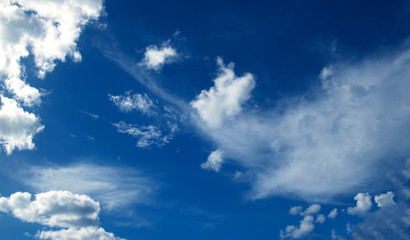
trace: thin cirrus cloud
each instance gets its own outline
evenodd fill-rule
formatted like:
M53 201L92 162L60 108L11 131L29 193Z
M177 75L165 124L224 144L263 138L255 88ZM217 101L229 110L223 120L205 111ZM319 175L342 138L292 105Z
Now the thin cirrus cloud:
M43 230L37 233L36 237L39 239L49 239L53 240L72 239L84 240L85 239L118 239L111 233L105 232L104 228L98 228L99 220L98 216L100 211L100 204L86 195L80 194L74 194L68 191L49 191L36 194L33 200L31 194L26 192L17 192L8 197L0 197L0 212L5 212L23 221L31 223L38 223L45 226L63 229L47 231ZM69 233L74 234L70 236Z
M34 167L29 170L20 173L21 178L26 185L30 186L37 191L63 190L90 195L102 204L103 209L115 211L134 204L151 204L150 198L159 185L153 180L139 172L133 170L111 167L100 166L92 164L76 164L71 166L43 167Z
M98 19L103 9L103 0L70 1L62 0L58 1L46 0L37 1L21 0L11 0L0 2L0 27L2 31L0 38L0 81L4 83L5 92L1 93L3 110L13 104L13 111L9 115L18 115L24 117L18 122L25 123L19 125L19 132L9 131L4 128L0 129L0 142L9 154L16 148L20 150L33 149L35 145L32 140L39 131L40 127L39 118L33 115L23 108L41 104L42 92L26 82L23 64L21 60L32 54L39 78L44 78L47 72L52 72L58 61L65 61L67 56L71 57L74 61L81 61L81 55L77 49L76 42L84 26L91 21ZM0 118L0 126L8 125L11 117Z
M307 99L303 97L288 99L278 103L279 107L261 112L238 107L249 97L250 84L242 84L241 95L232 99L241 99L232 106L238 106L232 111L224 108L218 112L219 107L224 105L216 90L204 91L191 104L198 113L196 126L207 136L214 140L218 147L227 157L240 163L254 176L252 198L262 198L274 195L296 195L304 199L314 201L326 201L340 193L351 193L377 176L377 169L383 165L389 157L400 159L410 154L408 146L404 143L409 142L410 131L407 127L410 123L410 97L404 89L409 89L410 61L408 48L403 48L400 53L389 55L379 55L352 64L340 63L324 69L321 75L322 86L318 89L313 89L310 94L315 97ZM226 73L222 72L217 78L224 78ZM236 79L232 68L230 77ZM217 80L213 88L217 89Z

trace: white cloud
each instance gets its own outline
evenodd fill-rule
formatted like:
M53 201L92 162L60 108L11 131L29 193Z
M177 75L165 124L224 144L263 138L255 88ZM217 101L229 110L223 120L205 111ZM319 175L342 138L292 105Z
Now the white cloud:
M348 214L355 215L361 215L368 212L371 208L372 207L371 196L367 193L358 193L354 198L356 201L356 206L347 208L347 210Z
M338 210L339 209L335 208L328 214L328 218L333 219L337 216L338 212Z
M325 222L326 218L323 214L321 214L317 216L316 221L317 222L323 224Z
M377 195L374 198L374 199L377 204L378 207L385 207L392 206L396 204L393 199L394 197L394 193L390 191L386 192L388 193Z
M24 80L25 70L21 60L32 54L39 77L44 77L46 73L53 70L57 61L65 61L67 55L80 62L81 56L77 49L76 43L83 27L90 21L98 18L103 8L101 0L39 0L35 1L25 0L0 1L0 28L2 33L0 36L0 81L4 82L4 87L14 100L5 97L5 93L1 93L2 103L0 140L9 155L16 148L20 150L34 148L33 136L43 129L35 115L27 112L21 108L20 104L29 107L40 103L42 93ZM3 112L8 106L10 112Z
M42 131L44 127L40 123L40 119L32 113L27 112L23 110L15 100L2 96L0 96L2 104L0 110L0 142L3 146L7 154L11 154L12 151L16 148L20 150L29 149L33 149L35 146L33 142L34 135Z
M315 214L319 212L321 208L322 207L318 204L313 204L309 206L305 211L300 213L301 216L305 216Z
M208 137L214 141L227 158L236 161L248 170L249 174L253 174L251 198L262 198L274 195L294 195L310 201L326 201L342 193L354 193L378 176L378 170L385 167L386 159L408 157L410 150L404 143L410 142L410 96L404 89L410 89L410 60L410 50L406 49L397 55L378 56L351 64L341 63L332 65L332 75L326 74L322 87L308 92L308 97L295 97L278 101L275 108L262 111L235 109L235 118L227 124L222 125L224 119L229 115L226 106L231 101L237 102L235 96L223 98L215 86L208 91L203 91L191 105L198 110L199 115L209 126L198 120L196 126ZM215 82L225 82L219 78L235 79L232 68L223 68L223 72ZM249 98L249 93L242 95L237 91L233 91L239 95L244 96L243 101Z
M76 194L66 191L52 191L41 193L35 195L35 200L31 201L31 194L26 192L25 193L19 192L12 194L9 198L5 197L0 197L0 211L8 213L26 222L37 223L52 227L75 227L92 226L98 224L98 216L100 209L99 203L92 200L89 196Z
M53 231L42 231L36 234L36 238L46 240L94 240L98 239L99 240L124 240L117 237L112 233L106 232L103 228L91 227L86 227L84 228L71 228Z
M303 209L301 206L293 206L295 207L291 207L289 211L289 214L294 215L299 215Z
M289 238L293 239L297 239L305 237L307 235L313 231L314 227L313 221L313 217L311 216L305 216L303 220L300 221L300 223L299 227L297 227L293 225L288 225L285 230L281 230L280 235L282 240L283 239Z
M162 67L165 63L169 63L175 60L175 59L178 55L175 49L174 49L168 45L168 42L165 42L161 48L159 48L155 45L147 47L145 53L143 61L142 59L142 64L146 66L147 68L157 70L161 69Z
M214 151L208 156L207 161L201 164L201 168L203 169L210 170L217 172L219 172L221 168L224 161L223 157L223 153L219 149L215 151Z
M151 108L155 106L154 105L153 101L146 95L148 94L141 95L143 94L136 94L130 95L130 92L126 92L126 94L124 95L112 96L114 95L109 95L110 100L123 112L130 112L136 110L137 110L145 114L150 114L150 112Z
M90 20L94 20L98 18L102 9L102 0L87 0L83 1L75 0L41 0L37 1L23 0L12 0L10 1L2 1L0 9L0 28L3 34L0 37L0 72L6 79L6 86L8 90L16 95L17 99L21 99L25 104L30 105L34 103L38 103L41 95L38 90L30 86L21 79L23 70L20 60L31 53L34 57L34 61L40 77L44 77L47 72L51 72L54 68L57 60L61 61L65 61L67 55L72 57L76 61L81 61L81 56L76 47L76 42L81 32L83 26L87 24Z
M26 185L33 187L37 191L63 190L90 195L95 199L101 202L103 209L114 210L124 209L132 204L150 204L150 196L158 186L154 181L140 173L131 169L127 169L111 167L107 167L90 164L79 164L62 167L35 167L25 172L20 173L20 177Z
M220 127L226 119L238 114L241 111L243 103L250 98L250 91L254 88L255 84L254 78L252 74L248 73L241 77L236 77L233 69L234 65L232 63L227 66L224 65L222 59L218 57L217 62L220 73L214 81L214 86L207 90L202 90L200 94L190 103L192 107L196 109L201 118L208 126L213 128Z
M163 135L161 131L158 127L152 125L139 127L133 124L127 124L121 120L119 123L115 123L113 124L117 129L118 132L130 135L138 139L136 146L142 148L148 148L153 145L162 146L168 143L173 137L173 131L176 130L174 125L170 126L171 133L167 135Z

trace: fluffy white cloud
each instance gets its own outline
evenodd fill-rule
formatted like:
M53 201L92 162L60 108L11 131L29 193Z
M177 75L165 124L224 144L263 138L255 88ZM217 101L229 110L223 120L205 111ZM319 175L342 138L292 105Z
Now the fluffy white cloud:
M328 214L328 218L333 219L337 216L338 212L338 210L339 209L335 208Z
M374 198L374 199L378 206L379 207L386 207L391 206L396 204L393 199L394 197L394 193L390 191L386 192L388 193L377 195Z
M103 209L114 210L122 209L132 204L150 204L150 194L158 187L155 182L141 173L130 169L117 168L113 167L107 167L90 164L75 165L60 167L35 167L27 171L20 173L22 181L27 185L32 187L37 191L63 190L90 195L95 199L101 202Z
M305 211L300 213L300 215L305 216L315 214L319 212L321 208L322 207L318 204L313 204L309 206Z
M202 90L200 94L190 103L192 107L196 109L203 121L210 127L214 128L219 127L223 124L224 120L236 115L241 111L243 103L250 98L250 91L254 88L255 84L254 78L252 74L248 73L241 77L235 76L233 63L225 66L221 58L217 58L217 62L220 72L218 76L214 81L214 86L207 90Z
M112 233L106 232L103 228L91 227L86 227L84 228L71 228L53 231L42 231L37 233L36 238L46 240L102 240L124 240L117 237Z
M235 79L233 69L222 67L222 74L217 79L214 86L209 91L205 90L191 104L198 111L199 115L209 126L198 120L197 127L206 135L216 143L225 156L239 163L254 175L252 197L261 198L279 194L283 195L294 194L310 201L326 201L340 193L350 193L357 192L360 186L369 183L369 179L378 177L378 170L387 164L386 159L398 159L410 156L410 149L405 143L410 142L410 97L404 89L410 89L410 50L406 49L397 55L379 56L352 64L340 63L334 64L332 68L322 73L323 86L306 93L311 97L294 97L278 101L275 108L262 111L240 111L237 95L244 96L242 102L249 98L249 91L253 85L253 76L242 80L247 87L236 90L234 96L223 95L219 90L218 83L224 83L226 79ZM221 125L225 117L236 114L235 119L227 124ZM233 110L228 111L231 102L235 102ZM227 89L224 84L220 89Z
M143 61L142 59L142 64L146 66L147 68L157 70L161 69L161 68L165 63L169 63L173 61L178 55L175 49L174 49L168 45L168 42L165 42L161 48L159 48L156 46L149 46L147 47L145 53Z
M305 237L307 235L313 231L314 227L313 220L314 220L312 216L305 216L303 220L300 221L300 223L299 227L292 225L288 225L285 230L281 230L280 235L281 239L291 238L292 239L297 239Z
M289 211L289 214L293 215L297 215L304 209L300 206L293 206L295 207L291 207Z
M138 138L137 147L144 148L148 148L154 144L158 146L162 146L168 143L172 139L172 135L167 135L163 136L161 130L156 127L152 125L139 127L135 125L131 124L127 124L121 120L119 123L112 124L116 127L118 132L131 135L132 136Z
M99 203L92 200L89 196L76 194L66 191L52 191L36 194L33 202L31 199L31 194L26 192L25 193L19 192L13 194L9 197L0 197L0 211L8 213L24 221L32 223L40 223L40 224L52 227L77 227L92 226L98 224L98 216L100 209Z
M31 54L38 72L39 77L44 77L46 73L53 70L57 61L65 61L67 55L80 62L81 56L76 47L76 43L83 27L90 21L98 18L103 8L101 0L40 0L36 1L24 0L6 0L0 2L0 28L2 33L0 35L0 78L5 88L18 103L6 98L4 93L1 93L3 109L8 106L12 108L9 113L1 113L0 125L4 127L0 131L0 140L9 155L15 149L34 149L34 144L32 140L34 135L42 129L36 116L23 110L20 103L28 107L40 103L42 93L24 80L24 67L20 61ZM16 122L11 122L13 116Z
M217 172L219 172L221 168L224 161L223 157L223 153L219 149L215 151L214 151L208 156L207 161L201 164L201 168L203 169L210 170Z
M366 213L370 210L372 206L371 197L368 193L358 193L354 198L356 201L356 206L347 208L347 212L352 215L362 214Z
M27 112L23 110L15 100L6 97L0 96L1 102L2 104L0 110L0 142L3 146L7 154L11 154L12 151L16 148L20 150L29 149L33 149L35 145L34 146L33 139L34 135L35 135L43 130L44 126L40 124L40 119L32 113Z
M112 96L114 95L109 95L110 100L123 112L130 112L136 110L137 110L145 114L150 114L150 109L155 106L154 105L153 101L146 95L148 94L141 95L143 94L135 94L131 95L130 92L126 92L126 94L124 95Z

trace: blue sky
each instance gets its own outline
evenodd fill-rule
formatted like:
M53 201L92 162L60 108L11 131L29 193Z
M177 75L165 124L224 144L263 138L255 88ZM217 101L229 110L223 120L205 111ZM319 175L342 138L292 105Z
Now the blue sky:
M410 213L410 131L408 127L410 123L410 50L409 43L410 3L406 1L251 1L118 1L106 0L8 0L0 2L0 97L0 239L49 239L53 240L186 239L409 239Z

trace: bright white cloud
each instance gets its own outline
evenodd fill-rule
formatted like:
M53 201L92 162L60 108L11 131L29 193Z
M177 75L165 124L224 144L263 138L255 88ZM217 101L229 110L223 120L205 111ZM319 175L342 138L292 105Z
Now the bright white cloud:
M190 103L192 107L196 109L201 118L209 127L214 128L219 127L223 124L225 120L236 115L241 111L243 103L250 98L250 91L254 88L255 84L254 78L252 74L248 73L241 77L235 76L233 63L225 66L221 58L217 58L217 63L220 71L217 77L214 81L214 86L207 90L202 90L200 94Z
M372 207L371 196L367 193L358 193L354 198L356 201L356 206L347 208L347 212L352 215L361 215L368 212L371 208Z
M224 83L236 78L233 69L222 67L222 73L215 81L215 86L209 90L204 90L191 104L207 124L197 121L197 127L206 135L216 143L225 156L239 163L254 175L252 198L262 198L274 195L295 195L310 201L326 201L340 193L351 193L359 191L359 187L369 183L369 178L378 177L378 169L384 167L385 159L401 157L405 158L410 155L410 148L403 143L410 142L410 96L404 89L410 89L410 50L406 49L397 55L379 56L352 64L333 64L331 75L328 69L322 75L323 86L308 93L309 98L289 98L277 103L275 108L262 111L240 110L238 102L243 102L248 98L254 77L244 77L242 86L248 86L235 91L233 96L224 95L218 89L229 89L230 83L219 88L217 83ZM222 125L224 119L231 115L235 115L234 120Z
M98 216L100 209L99 203L92 200L89 196L76 194L66 191L52 191L36 194L34 200L31 200L31 194L26 192L25 193L19 192L13 194L9 197L0 197L0 211L8 213L26 222L37 223L52 227L77 227L92 226L98 224Z
M201 164L201 168L207 170L211 170L217 172L219 172L221 168L224 161L223 157L223 153L219 149L215 151L214 151L208 156L207 161Z
M164 43L162 47L158 48L157 46L149 46L147 47L145 53L143 61L142 59L142 64L146 66L147 68L157 70L161 69L164 64L169 63L175 60L175 59L178 55L176 51L176 50L169 46L167 42L165 43Z
M44 240L100 240L124 240L117 237L112 233L106 232L103 228L91 227L86 227L84 228L71 228L53 231L42 231L37 233L36 238Z
M81 56L77 49L76 43L83 27L90 21L98 18L103 8L101 0L39 0L35 1L25 0L6 0L0 2L0 52L0 80L5 88L14 100L5 97L5 93L1 93L2 103L0 140L9 155L15 148L20 149L34 149L33 136L44 128L39 123L38 117L22 109L21 104L27 107L40 103L42 93L24 80L24 67L20 61L31 54L38 72L39 77L44 77L47 72L51 72L56 65L57 61L65 61L67 55L80 62ZM3 112L6 107L14 108L7 112Z
M0 110L0 142L3 146L7 154L11 154L12 151L16 148L20 150L33 149L35 146L33 142L33 139L35 135L43 130L44 126L40 124L40 119L32 113L27 112L23 110L15 100L5 97L0 96L2 104Z
M103 209L116 210L122 209L133 204L150 204L149 198L152 193L158 186L153 180L134 170L111 167L107 167L90 164L80 164L71 166L59 167L35 167L27 171L20 174L21 178L25 184L31 186L37 191L63 190L90 195L95 199L101 202Z
M335 208L328 214L328 218L333 219L337 216L338 212L338 210L339 209Z
M396 204L393 199L394 197L394 193L390 191L386 192L388 193L377 195L374 198L374 199L377 204L378 207L385 207L392 206Z
M291 238L292 239L299 239L304 237L313 231L314 227L313 220L314 220L312 216L305 216L303 220L300 221L300 223L299 227L292 225L288 225L285 230L281 230L280 235L281 239Z
M294 215L299 215L299 213L301 213L303 209L301 206L293 206L295 207L291 207L289 211L289 214Z
M131 95L130 92L126 92L126 94L124 95L112 96L114 95L109 95L110 100L123 112L130 112L136 110L137 110L145 114L150 114L151 110L151 108L155 106L154 105L153 101L146 95L148 94L141 95L143 94L135 94Z

